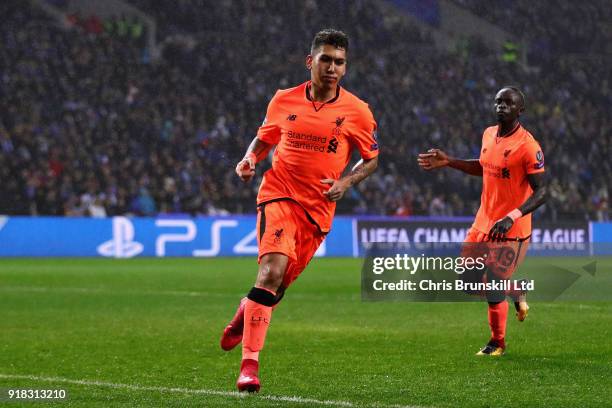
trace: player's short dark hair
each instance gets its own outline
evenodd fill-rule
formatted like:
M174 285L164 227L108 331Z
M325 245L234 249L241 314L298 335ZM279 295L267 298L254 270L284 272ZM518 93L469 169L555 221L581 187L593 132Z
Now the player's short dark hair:
M515 92L519 97L520 102L522 107L525 108L526 99L524 94L523 93L518 87L514 86L505 86L501 89L509 89Z
M319 31L315 36L312 41L311 48L311 54L315 54L314 53L316 49L323 45L331 45L337 48L342 49L348 52L349 42L349 38L344 32L330 28Z

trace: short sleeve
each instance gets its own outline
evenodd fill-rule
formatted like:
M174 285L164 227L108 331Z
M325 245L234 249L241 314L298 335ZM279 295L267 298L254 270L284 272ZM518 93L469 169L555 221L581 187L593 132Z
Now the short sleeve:
M544 165L545 163L544 159L544 155L541 148L538 143L534 141L530 141L524 145L523 159L523 167L526 173L527 174L531 174L540 173L545 171Z
M378 156L379 152L379 147L377 135L377 126L372 113L366 106L360 113L355 125L351 130L349 136L353 144L359 151L362 158L367 160Z
M258 130L257 137L262 141L269 144L275 145L279 143L281 138L281 129L279 125L278 116L277 98L278 92L272 99L268 105L266 116Z

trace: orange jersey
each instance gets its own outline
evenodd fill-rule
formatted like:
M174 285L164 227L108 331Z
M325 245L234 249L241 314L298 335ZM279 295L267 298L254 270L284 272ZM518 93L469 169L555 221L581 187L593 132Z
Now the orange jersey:
M331 187L321 183L321 179L339 179L348 163L353 149L358 149L363 159L370 159L378 156L378 144L376 138L376 123L367 104L340 86L335 98L324 104L311 101L308 90L311 82L306 82L296 87L278 91L269 103L265 119L256 136L263 142L277 145L273 155L272 168L266 172L259 190L257 201L258 205L276 199L289 198L301 205L324 233L330 230L336 204L328 200L322 193Z
M527 175L544 172L544 156L538 143L530 133L520 125L507 137L497 137L498 126L489 127L484 132L482 140L482 147L479 161L483 168L483 188L481 196L481 204L472 227L480 232L488 233L494 224L513 210L522 205L533 192L528 182ZM517 219L506 236L510 238L525 238L531 234L531 213Z

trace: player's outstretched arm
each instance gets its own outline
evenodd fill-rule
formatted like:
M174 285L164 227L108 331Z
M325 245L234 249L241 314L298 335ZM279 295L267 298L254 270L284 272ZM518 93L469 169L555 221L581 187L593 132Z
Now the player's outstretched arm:
M365 179L375 171L378 165L378 156L370 159L361 159L352 169L349 173L338 180L326 179L321 180L322 185L323 184L331 185L330 189L322 193L331 201L337 201L341 199L347 189L357 184Z
M449 167L457 169L471 175L482 177L483 171L482 167L478 159L471 159L467 160L457 159L449 156L443 151L439 149L430 149L425 153L419 154L417 160L419 166L425 170L430 170L443 167Z
M504 238L506 233L511 229L516 219L534 211L546 202L548 194L544 173L527 174L528 181L533 191L533 192L522 205L494 224L489 233L489 238L494 241Z
M262 141L257 137L255 137L247 149L244 158L236 165L236 172L243 182L247 182L251 180L255 173L255 165L265 157L273 146L273 145Z

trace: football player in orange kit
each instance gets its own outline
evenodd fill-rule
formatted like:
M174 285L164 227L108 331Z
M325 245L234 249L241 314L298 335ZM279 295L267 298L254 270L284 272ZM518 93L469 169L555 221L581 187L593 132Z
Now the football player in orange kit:
M269 151L275 146L271 168L264 175L257 199L258 214L257 223L259 251L258 258L259 267L255 285L241 302L232 321L224 329L221 339L221 348L231 350L242 341L242 362L237 384L238 391L258 392L260 387L258 357L263 346L273 309L282 298L286 289L305 268L330 229L337 201L341 199L347 189L363 180L375 171L378 161L378 143L376 139L376 123L367 104L340 86L339 82L346 73L348 44L348 37L342 32L330 28L315 34L306 63L311 79L297 87L277 91L269 104L264 122L236 168L236 173L245 183L254 176L256 163L266 157ZM349 161L353 149L357 149L362 158L347 175L342 175Z
M487 278L495 277L506 279L514 272L524 257L531 234L531 213L546 201L547 194L544 175L544 158L543 153L537 141L520 123L519 118L524 109L524 95L517 87L504 87L496 94L494 104L498 125L489 127L484 131L479 159L465 160L455 159L439 149L431 149L426 153L419 154L418 163L425 171L447 166L484 179L480 207L474 222L465 239L465 243L487 242L488 252L501 254L488 269L496 269L493 275L489 273ZM503 354L506 348L505 336L508 308L505 293L487 293L488 307L488 319L492 334L490 340L477 354L498 356ZM513 291L510 295L514 298L518 321L523 321L527 315L528 307L524 293Z

